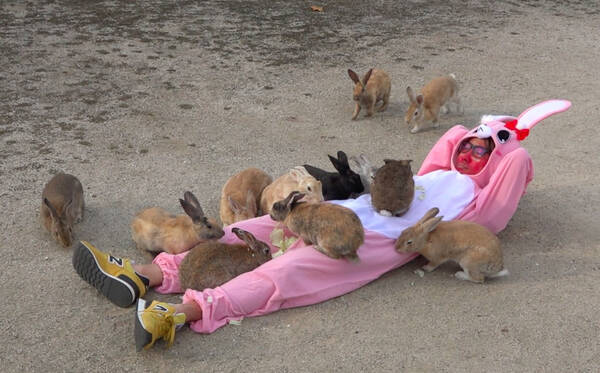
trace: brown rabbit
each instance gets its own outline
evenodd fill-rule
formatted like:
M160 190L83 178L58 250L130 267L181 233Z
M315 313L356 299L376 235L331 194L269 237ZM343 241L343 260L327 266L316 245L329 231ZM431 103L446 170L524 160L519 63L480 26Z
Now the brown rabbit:
M324 200L322 189L322 183L308 173L305 168L301 166L296 166L287 173L279 177L265 188L261 196L261 210L263 214L268 214L274 203L283 199L288 196L291 191L299 191L305 195L304 202L315 203L320 202Z
M436 217L439 212L439 208L432 208L413 226L404 230L395 243L395 247L398 252L418 252L430 261L422 269L430 272L443 263L450 260L458 263L463 270L455 273L456 278L482 283L485 277L496 277L508 275L508 271L504 269L502 253L499 239L490 231L481 225L472 222L456 220L441 222L442 216Z
M376 102L382 101L382 105L376 109L380 112L386 110L389 102L391 87L391 81L388 75L383 70L377 69L370 69L364 76L362 82L358 75L352 70L348 68L348 75L355 84L353 94L353 99L355 102L355 109L351 120L356 120L363 105L367 108L367 112L366 116L371 117L374 113Z
M428 82L422 89L420 94L416 97L411 87L407 87L407 94L410 101L410 105L405 114L405 121L407 125L415 124L409 132L416 133L425 128L428 121L432 122L434 127L438 126L439 113L441 109L445 113L449 111L449 107L448 102L454 102L457 106L457 111L462 113L463 109L458 94L458 85L454 74L435 78Z
M43 189L40 215L42 223L46 230L50 232L54 239L64 247L70 247L73 241L72 228L74 224L83 220L84 210L85 205L82 185L78 179L72 175L63 173L59 173L50 179Z
M364 230L361 222L357 215L350 209L339 205L328 203L312 203L298 202L304 195L294 190L284 200L276 202L273 206L270 215L273 220L282 222L293 232L299 235L307 245L312 244L316 250L334 259L343 258L353 261L359 261L357 251L364 241Z
M228 244L217 242L207 242L201 243L192 248L182 261L179 268L179 278L182 289L194 289L200 291L218 286L241 274L252 270L271 259L270 247L265 243L256 239L251 233L238 228L232 228L232 232L246 244Z
M224 225L229 225L235 222L255 217L261 215L260 209L260 201L261 195L266 186L273 181L272 177L261 170L256 168L248 168L236 174L228 179L222 190L220 202L220 218Z
M371 192L372 204L376 211L382 215L387 216L401 216L407 212L414 197L415 187L410 162L413 160L395 160L385 159L382 167L377 170L371 186Z
M191 192L185 191L183 200L179 200L182 207L187 215L180 215L176 216L158 207L149 208L139 212L131 223L132 237L138 248L155 255L163 251L173 254L178 254L187 250L199 243L206 240L216 240L225 235L220 225L213 219L206 218L196 197Z

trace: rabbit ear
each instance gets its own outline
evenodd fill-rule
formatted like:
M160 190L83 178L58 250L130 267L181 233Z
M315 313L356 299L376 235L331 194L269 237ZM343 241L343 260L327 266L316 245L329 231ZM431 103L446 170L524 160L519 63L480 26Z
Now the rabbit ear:
M533 128L537 123L550 116L567 110L571 106L571 102L566 100L553 99L553 100L544 101L529 108L518 116L518 121L516 128L520 130Z
M417 104L422 105L424 100L424 98L422 94L421 94L416 97L416 102Z
M303 176L311 176L308 172L305 167L301 166L296 166L292 169L295 170L297 170L299 174L301 174Z
M243 241L249 246L252 251L260 251L262 247L263 247L262 242L258 241L255 236L251 233L247 231L238 228L234 228L233 227L232 232L236 234L237 237Z
M363 79L363 85L366 85L372 74L373 69L370 69L366 74Z
M229 196L227 198L229 205L231 209L235 214L239 214L243 212L243 210L239 204Z
M359 83L360 81L359 77L353 70L349 69L348 70L348 74L351 79L354 83Z
M430 219L423 223L423 229L425 233L428 233L434 230L441 221L443 217L444 216L440 216Z
M306 195L297 191L292 191L281 203L285 205L289 208L291 209L291 207L299 200L301 199Z
M289 174L293 176L296 182L299 182L302 178L303 177L302 173L298 170L294 168L289 170Z
M294 193L291 199L291 205L292 205L301 199L306 195L297 191L291 193Z
M205 217L202 209L199 205L197 207L192 205L191 203L185 200L179 199L181 205L185 213L191 218L194 223L198 223L202 221Z
M406 90L409 100L412 103L416 103L416 100L415 95L411 87L409 85Z
M199 202L193 193L189 191L187 191L184 193L184 197L185 201L186 201L195 207L200 209L201 211L201 207Z
M439 209L436 207L434 207L427 211L424 215L416 224L417 225L423 224L424 223L428 220L434 217L439 213Z
M402 166L410 166L410 165L412 161L413 160L401 160L399 161Z
M329 155L328 156L331 162L334 167L340 174L344 174L348 172L349 168L348 160L346 154L342 151L338 151L338 159L335 158Z
M46 205L50 212L50 215L53 220L55 220L59 219L59 216L55 208L51 204L47 198L44 198L43 201L45 205Z
M254 195L251 190L248 190L246 197L246 211L250 213L255 216L256 216L257 212L257 204Z
M249 232L239 228L235 227L233 229L232 227L232 232L241 240L245 242L246 244L250 245L252 241L255 241L255 237Z

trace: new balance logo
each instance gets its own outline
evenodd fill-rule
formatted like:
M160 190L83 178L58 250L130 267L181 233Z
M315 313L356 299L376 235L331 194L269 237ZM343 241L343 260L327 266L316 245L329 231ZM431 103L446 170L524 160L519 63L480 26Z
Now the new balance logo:
M163 312L167 312L168 310L167 308L159 304L156 304L154 308L156 310Z
M108 261L110 262L108 263L113 263L121 267L123 267L123 259L121 258L115 257L111 255L109 255Z

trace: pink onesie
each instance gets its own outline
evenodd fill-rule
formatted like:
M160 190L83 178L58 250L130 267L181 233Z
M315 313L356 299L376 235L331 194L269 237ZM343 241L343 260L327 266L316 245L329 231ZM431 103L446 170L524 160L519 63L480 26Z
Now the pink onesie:
M197 291L189 289L185 291L183 303L196 302L202 309L202 320L190 322L191 329L200 333L210 333L232 320L240 320L245 317L263 315L282 309L318 303L350 292L376 279L385 273L399 267L415 258L418 254L400 254L395 251L394 242L403 229L413 224L431 207L438 207L445 220L462 219L480 223L496 233L505 228L533 176L532 162L526 150L520 146L518 130L506 129L506 122L496 118L469 131L464 126L455 126L440 138L424 161L415 179L416 194L409 210L403 217L385 217L375 213L371 207L369 195L342 201L330 201L353 209L360 218L365 230L365 241L358 251L360 261L356 263L329 258L298 240L281 255L250 272L245 273L216 288ZM455 170L452 156L463 139L474 137L492 137L496 145L484 169L477 175L464 176ZM181 293L178 276L178 267L186 253L175 255L162 253L153 260L163 271L163 283L154 289L160 293ZM220 241L228 243L240 242L230 229L235 226L251 232L258 239L271 245L269 236L276 224L269 216L264 216L235 223L224 228L226 234ZM279 248L271 246L273 253ZM515 119L510 116L501 119Z

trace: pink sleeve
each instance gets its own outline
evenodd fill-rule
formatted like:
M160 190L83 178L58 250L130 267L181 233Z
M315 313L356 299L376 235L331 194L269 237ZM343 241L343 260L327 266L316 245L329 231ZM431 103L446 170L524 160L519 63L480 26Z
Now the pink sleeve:
M451 166L451 159L453 150L456 144L468 131L463 125L456 125L450 129L437 141L423 162L420 169L416 175L423 175L438 170L450 170Z
M485 226L495 233L497 233L504 229L516 210L520 199L525 193L527 185L533 178L533 163L527 151L523 148L519 148L506 155L499 165L497 170L492 176L489 183L477 194L476 198L457 218L457 219L475 222Z

